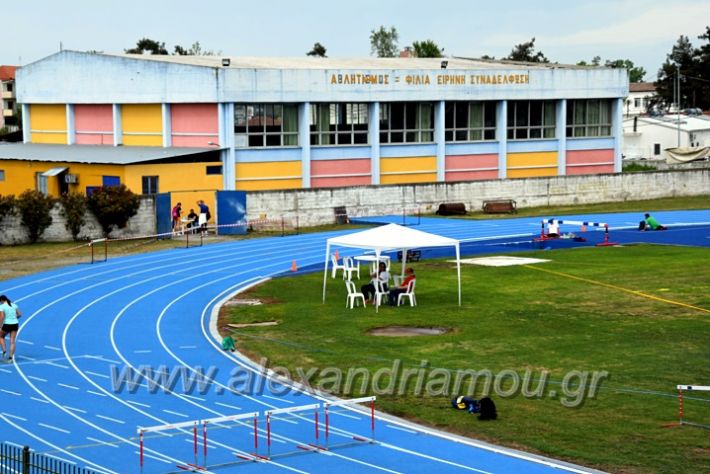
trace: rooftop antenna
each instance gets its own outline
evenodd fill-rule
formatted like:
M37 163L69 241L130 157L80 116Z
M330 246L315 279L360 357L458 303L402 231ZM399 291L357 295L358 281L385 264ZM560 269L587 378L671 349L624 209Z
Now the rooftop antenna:
M60 52L63 51L63 45L61 41L59 43L59 50Z

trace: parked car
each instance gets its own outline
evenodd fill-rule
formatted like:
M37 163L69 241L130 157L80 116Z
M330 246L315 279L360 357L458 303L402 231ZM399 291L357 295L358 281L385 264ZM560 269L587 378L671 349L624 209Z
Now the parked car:
M698 116L703 115L703 113L702 109L698 108L686 108L688 109L684 109L682 113L687 115L690 116Z

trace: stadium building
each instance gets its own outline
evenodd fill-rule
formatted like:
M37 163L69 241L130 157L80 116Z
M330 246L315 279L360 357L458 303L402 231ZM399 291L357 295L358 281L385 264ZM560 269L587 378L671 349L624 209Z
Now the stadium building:
M17 70L17 101L22 104L24 144L0 145L0 194L18 193L30 187L55 195L65 191L91 192L91 187L124 183L135 192L148 194L189 190L271 190L501 179L620 172L621 165L622 113L629 86L626 70L455 58L433 59L403 58L246 58L104 54L62 51Z

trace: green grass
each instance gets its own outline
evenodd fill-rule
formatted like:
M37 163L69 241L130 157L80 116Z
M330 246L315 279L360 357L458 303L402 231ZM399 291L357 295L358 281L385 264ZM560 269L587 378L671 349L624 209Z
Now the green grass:
M633 172L640 172L655 171L659 170L654 166L637 163L624 163L622 171L626 173Z
M676 383L701 384L710 381L709 355L710 313L637 295L524 266L496 268L463 266L463 306L455 305L456 276L451 263L433 261L416 264L418 307L382 308L378 314L371 308L344 309L345 289L341 280L328 278L327 304L321 304L322 273L277 279L251 290L248 296L262 299L269 304L255 307L225 307L220 323L277 320L280 325L237 330L237 347L252 357L268 356L271 365L290 368L365 367L374 371L400 359L406 367L416 367L426 359L432 368L484 370L549 371L552 382L559 382L568 371L609 371L596 397L575 408L564 408L558 398L495 397L501 419L494 422L479 422L471 416L448 408L453 393L419 397L410 394L377 397L379 409L449 431L614 472L710 472L710 438L706 430L689 427L663 428L677 419ZM565 250L524 254L553 260L536 267L551 270L710 310L710 249L649 246ZM444 326L453 330L445 335L410 338L369 337L367 329L389 325ZM687 416L710 424L710 396L705 395L706 402L686 401ZM561 387L556 383L550 383L545 393Z

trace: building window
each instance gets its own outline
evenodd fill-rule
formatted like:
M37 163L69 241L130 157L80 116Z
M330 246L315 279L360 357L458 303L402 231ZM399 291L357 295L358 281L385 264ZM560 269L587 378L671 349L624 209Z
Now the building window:
M657 143L655 144L654 145L654 155L658 156L659 155L661 154L661 144Z
M237 147L267 147L298 146L298 104L235 104L235 141Z
M6 85L6 88L7 92L13 92L13 84L12 82L8 82Z
M49 194L48 193L48 177L43 174L43 172L38 172L35 174L36 178L36 190L40 192L45 195Z
M104 187L119 186L120 184L120 177L118 176L102 176L102 186Z
M221 175L222 173L222 165L215 165L211 166L206 166L206 175Z
M641 107L641 99L639 98L635 98L634 101L634 107L637 108Z
M496 122L496 103L491 101L486 102L447 102L445 109L445 141L450 142L464 142L488 140L495 140Z
M610 136L612 116L611 109L611 101L604 99L593 99L589 100L569 100L567 106L567 117L566 119L567 129L566 133L567 137L587 137Z
M311 105L310 123L311 145L343 145L368 144L368 103L324 103Z
M142 194L157 194L159 191L158 182L159 184L159 176L142 176Z
M14 110L15 105L13 101L7 101L7 104L5 108L6 109L11 111Z
M549 138L555 138L556 114L555 101L534 101L509 101L507 105L507 138L513 140L519 140Z
M433 142L434 128L434 110L431 102L395 102L381 104L380 113L380 143L410 143Z
M0 170L0 182L4 182L5 180L5 172L4 170Z

